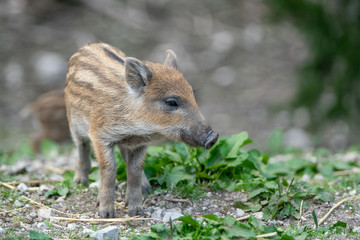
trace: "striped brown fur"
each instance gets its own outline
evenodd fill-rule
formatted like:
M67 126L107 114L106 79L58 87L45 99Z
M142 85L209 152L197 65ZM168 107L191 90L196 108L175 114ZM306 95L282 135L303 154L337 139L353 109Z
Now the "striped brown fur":
M209 148L216 142L218 135L213 132L200 112L195 99L192 88L177 69L175 53L168 49L165 64L145 62L127 56L115 47L102 43L88 45L80 49L70 58L65 89L65 99L67 110L67 115L73 140L79 151L79 160L74 182L86 184L90 170L89 150L91 142L100 167L101 185L98 198L100 205L100 217L114 217L114 189L116 169L114 155L114 145L118 146L127 165L127 183L126 202L128 206L130 216L143 215L142 204L142 191L149 192L151 188L143 172L143 165L147 146L165 140L171 140L182 141L193 146L202 146Z

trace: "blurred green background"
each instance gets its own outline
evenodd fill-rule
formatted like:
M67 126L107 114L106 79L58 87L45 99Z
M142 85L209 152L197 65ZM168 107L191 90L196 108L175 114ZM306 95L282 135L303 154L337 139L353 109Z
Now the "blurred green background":
M64 87L67 61L79 47L92 42L105 42L116 46L128 55L144 60L163 62L167 48L173 49L177 54L179 67L187 79L197 91L200 108L215 130L222 135L229 135L246 130L258 147L268 149L284 145L303 148L322 146L338 149L346 148L352 144L359 144L360 100L360 0L321 1L317 0L273 0L208 1L133 0L129 1L109 0L1 0L0 8L0 150L14 150L36 130L31 117L24 117L20 111L41 94L50 90Z

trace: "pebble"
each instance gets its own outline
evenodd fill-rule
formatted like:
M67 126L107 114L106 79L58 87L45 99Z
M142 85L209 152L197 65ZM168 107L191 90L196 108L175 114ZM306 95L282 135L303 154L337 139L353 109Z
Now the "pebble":
M360 226L355 227L353 228L353 232L355 232L360 233Z
M210 198L211 196L212 198L212 192L209 192L205 195Z
M263 215L263 212L258 212L254 214L255 217L259 219L262 219Z
M85 235L90 235L94 233L94 231L85 227L83 227L83 229L82 233Z
M162 214L164 210L157 207L157 209L156 207L153 213L152 212L151 218L155 219L156 220L162 220L162 216L163 216Z
M104 239L113 240L118 240L119 236L119 229L115 226L110 226L101 230L94 232L90 234L90 237L95 238L98 240L106 240Z
M27 185L23 183L21 183L17 186L18 190L20 190L22 192L27 191L29 189Z
M357 191L355 189L349 192L350 197L351 196L352 196L356 195Z
M48 228L46 224L43 222L39 222L41 223L37 223L36 226L38 229L42 229L43 230Z
M83 215L85 216L81 216L80 219L89 219L89 216Z
M184 212L185 214L192 215L193 211L193 208L191 207L187 208L184 210Z
M235 215L237 219L238 218L239 218L245 215L245 212L241 209L237 208L236 211Z
M306 174L304 174L302 178L303 181L309 182L311 179L310 175Z
M92 183L88 186L91 188L98 188L99 190L100 186L100 181L97 181Z
M17 207L22 207L23 205L24 204L17 200L14 202L14 206Z
M170 210L165 210L163 219L161 220L166 223L171 221L169 220L171 219L172 221L177 219L183 216L184 215L179 212L173 209L168 209Z
M318 174L317 173L314 177L314 180L323 181L324 179L324 177L322 175Z
M37 215L38 213L38 216L45 219L49 219L51 215L52 217L53 213L54 215L53 210L45 208L41 208L40 210L39 208Z
M69 229L70 230L72 231L76 229L77 227L78 226L74 223L69 223L67 226Z
M1 227L0 228L0 234L4 235L5 234L5 230Z

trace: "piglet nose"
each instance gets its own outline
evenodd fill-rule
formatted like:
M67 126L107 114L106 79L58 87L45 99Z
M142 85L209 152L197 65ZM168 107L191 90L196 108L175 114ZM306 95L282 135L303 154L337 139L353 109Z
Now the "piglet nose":
M205 141L204 147L207 149L209 149L217 142L219 134L218 133L214 133L211 129L208 133L208 134Z

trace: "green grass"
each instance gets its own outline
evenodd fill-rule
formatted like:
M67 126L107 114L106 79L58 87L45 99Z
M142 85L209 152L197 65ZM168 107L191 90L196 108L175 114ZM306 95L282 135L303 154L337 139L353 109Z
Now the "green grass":
M339 221L331 226L314 228L310 226L304 226L297 228L296 224L299 218L300 202L304 201L303 208L322 202L333 202L335 190L341 194L349 192L348 187L359 190L360 174L351 174L343 176L336 176L337 171L349 170L359 166L359 162L346 162L341 159L334 159L331 151L327 149L319 149L314 152L314 159L308 159L300 150L283 149L279 143L274 143L274 149L291 154L281 162L269 162L269 157L258 150L249 148L250 140L247 133L243 132L227 138L220 138L213 148L208 151L202 148L192 148L184 144L180 143L158 147L149 147L144 168L146 174L156 192L167 191L178 197L199 201L210 191L244 191L249 197L246 201L234 201L234 206L242 209L250 214L259 211L264 212L262 220L251 216L247 222L240 222L229 216L223 218L213 215L206 215L199 219L186 215L175 222L168 224L156 224L150 228L150 233L139 233L135 231L127 233L129 238L142 239L215 239L236 239L241 238L256 239L256 235L277 232L273 239L300 239L313 238L326 239L330 236L344 235L360 237L360 233L355 233L344 223ZM45 193L46 198L55 198L75 193L82 194L88 187L73 184L73 171L65 174L62 182L54 184L55 188ZM0 163L12 164L24 157L33 157L28 147L24 145L18 152L10 153L0 153ZM42 151L45 156L51 157L54 151L60 153L67 151L50 142L44 142ZM126 178L125 163L121 160L120 152L116 149L116 159L118 167L117 179L123 182ZM290 219L295 224L285 229L279 226L267 224L270 219ZM12 198L12 204L20 195L13 191L6 191L1 187L1 200ZM98 167L93 167L89 180L94 181L99 180L99 171ZM316 181L306 182L302 180L305 174L312 179L320 174L323 178ZM17 179L3 174L1 178L6 181ZM48 239L43 234L37 235L32 231L32 236L43 236L39 239ZM77 232L73 232L70 238L78 238ZM344 203L345 208L353 207L351 203ZM15 236L11 231L7 231L7 236ZM314 211L314 221L323 216L316 216ZM359 151L359 148L351 147L352 151ZM98 230L99 226L93 225L94 229ZM13 219L20 222L24 219ZM280 138L276 133L274 138Z

